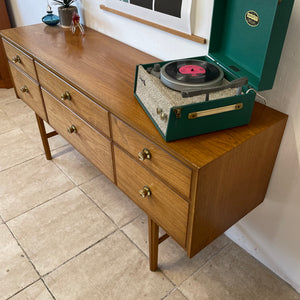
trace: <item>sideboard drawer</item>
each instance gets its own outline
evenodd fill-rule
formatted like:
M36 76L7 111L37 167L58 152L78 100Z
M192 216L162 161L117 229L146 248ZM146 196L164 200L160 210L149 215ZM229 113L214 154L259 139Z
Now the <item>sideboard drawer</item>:
M188 202L183 199L170 189L138 163L127 155L119 148L115 146L114 149L115 155L116 175L118 187L126 193L139 207L159 225L182 246L185 247L186 233L187 229L188 207L189 207ZM145 186L149 187L151 191L151 196L146 196L144 199L140 194L140 192Z
M90 124L95 128L110 137L109 121L108 116L108 112L103 108L99 105L84 95L76 89L47 69L38 63L36 63L36 66L39 80L42 87L44 88L58 99L65 105Z
M9 65L14 83L17 95L43 119L47 121L47 116L45 110L44 104L39 86L39 85L24 73L16 68L11 62Z
M6 53L7 59L11 62L34 79L37 80L37 77L34 64L33 58L24 53L24 52L16 47L5 40L3 38L3 43Z
M42 92L47 110L49 123L56 131L68 141L83 155L92 163L112 181L114 182L111 142L105 137L88 124L78 116L74 114L66 107L47 92L42 89Z
M112 116L112 132L114 141L135 157L141 160L142 165L143 164L173 187L173 188L188 199L190 196L190 188L191 184L192 170L186 166L174 157L138 133L119 119ZM148 149L150 153L150 157L147 158L145 153Z

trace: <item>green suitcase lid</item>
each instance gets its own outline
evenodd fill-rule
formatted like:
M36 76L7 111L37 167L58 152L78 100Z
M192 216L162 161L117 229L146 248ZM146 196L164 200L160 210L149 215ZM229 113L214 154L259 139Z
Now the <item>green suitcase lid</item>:
M211 34L209 48L209 56L221 65L223 68L237 77L248 77L249 85L258 91L263 90L271 89L273 86L290 17L294 0L253 0L249 1L243 0L215 0L213 12Z

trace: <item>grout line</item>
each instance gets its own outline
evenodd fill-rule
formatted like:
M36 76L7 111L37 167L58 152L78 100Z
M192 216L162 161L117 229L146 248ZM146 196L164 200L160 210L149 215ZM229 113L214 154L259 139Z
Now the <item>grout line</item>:
M137 214L139 215L135 217L131 220L130 220L126 223L120 226L100 207L97 202L85 192L81 187L81 186L89 181L86 182L81 184L77 186L82 192L96 207L100 209L102 213L106 215L111 221L119 230L123 232L122 228L126 226L138 218L143 212L141 209L141 213ZM92 180L98 177L102 176L106 178L106 177L103 173L99 172L101 173L90 180ZM123 193L122 190L121 192ZM124 195L127 197L125 194Z
M121 231L128 239L139 251L141 251L144 256L149 260L149 258L145 252L129 237L122 229L120 229ZM158 266L158 270L159 270L161 271L159 267Z
M60 169L62 168L53 160L53 162L57 169L63 173L75 186L76 187L78 187L78 185L67 173L62 170L64 169Z
M147 259L149 262L149 258L143 250L126 234L123 230L124 227L133 222L142 215L143 212L141 210L141 213L133 219L129 221L121 226L120 226L114 222L114 221L110 216L106 214L106 212L102 210L100 206L88 195L78 186L78 187L88 198L89 199L111 220L116 226L124 235ZM167 280L169 280L171 284L175 287L177 287L177 286L158 266L158 270L156 271L159 271L165 276ZM103 173L102 176L104 176Z
M8 299L19 293L24 290L28 287L35 283L41 279L42 279L40 274L36 268L34 264L31 260L27 253L23 248L18 240L12 231L9 227L8 224L4 223L7 228L13 237L16 241L18 245L26 257L27 259L30 263L37 274L39 278L35 281L28 285L23 288L8 298ZM52 296L52 293L51 294Z
M149 263L149 256L147 256L145 252L128 236L121 228L120 230L137 249L147 258L147 259ZM173 286L173 287L172 291L177 288L177 285L164 273L162 269L159 268L159 265L157 269L155 272L160 272L162 275L166 277L166 279L170 281L170 282ZM166 297L164 295L164 297L162 299ZM151 272L150 269L149 272Z
M117 227L139 251L146 257L149 262L149 258L143 250L123 231L123 228L134 221L139 217L141 216L143 212L141 210L141 213L133 219L129 221L125 224L121 226L120 226L114 222L114 220L104 211L102 209L89 195L78 186L78 187L88 198L89 199L114 223ZM158 271L159 271L165 276L167 280L169 280L171 284L175 287L177 287L177 286L158 266ZM106 176L102 174L100 174L103 176Z
M54 300L56 300L56 299L52 292L47 285L44 280L45 279L41 277L41 281L42 281L45 287L48 291Z
M173 293L177 291L178 291L184 296L186 300L188 300L188 299L178 288L178 286L175 286L174 289L173 289L169 292L163 297L159 300L164 300L165 299Z
M85 181L81 183L77 184L78 189L81 185L82 185L87 183L92 180L104 174L100 172L100 170L96 168L99 172L99 174L95 175L96 176L89 178L91 179L88 179Z
M8 300L15 296L21 292L34 284L40 280L40 278L38 278L38 279L29 284L23 288L19 290L7 298L6 300Z
M121 226L118 225L96 202L79 186L78 187L86 196L96 207L100 209L102 213L106 215L117 228L135 245L147 258L147 255L129 238L123 230L123 228L129 224L134 221L139 217L142 215L143 211L137 216L135 217L131 220ZM106 176L102 174L101 174L100 176Z
M128 239L138 250L142 252L142 253L147 259L149 263L149 256L147 256L147 254L132 240L123 230L123 228L126 226L122 226L124 227L120 228L121 231ZM170 282L174 287L175 288L178 286L165 274L164 270L162 270L159 266L159 264L157 270L157 271L161 272L166 278L166 279L170 281ZM138 218L140 215L137 217L127 224L127 225L129 224ZM148 245L149 247L149 244Z
M16 241L18 245L21 249L29 261L32 265L34 269L37 273L40 279L41 277L41 275L40 274L31 260L27 253L23 248L15 235L8 225L8 224L5 223L5 224L7 228L10 232Z
M15 127L10 129L5 130L0 133L0 136L4 134L6 134L17 129L21 129L17 127ZM1 107L0 109L1 111Z
M65 261L61 264L57 266L52 270L42 275L41 278L43 278L47 276L52 273L66 264L70 261L74 259L99 243L115 233L119 230L118 228L116 229L105 236L99 240L90 245L86 248L85 248L79 252L75 255Z
M51 148L50 142L49 141L49 146L51 154L52 156L52 152L60 149L66 146L68 146L68 144L59 146L54 148ZM43 152L43 155L45 155L45 152L42 144L38 145L38 147L40 147ZM53 160L53 159L53 155L51 161L55 162Z
M144 213L141 209L141 212L135 217L131 220L119 227L119 228L122 232L124 230L122 229L128 225L133 222L143 214ZM137 207L139 208L138 205Z
M212 259L220 254L220 252L229 247L232 243L231 239L228 243L221 248L220 249L220 250L210 257L209 258L209 259L196 270L187 278L182 282L180 284L178 287L179 291L184 294L180 289L180 287L183 283L189 279L196 273L206 266L208 264L209 264Z
M183 295L186 300L187 300L191 299L187 297L189 296L186 296L182 290L181 291L179 287L177 287L177 290Z
M101 212L107 217L108 217L111 222L120 230L120 228L108 214L104 211L103 210L87 193L80 187L82 185L78 186L77 186L84 195L99 209L100 209ZM102 176L106 176L103 174L99 175Z
M80 155L89 163L99 171L99 174L95 175L94 177L90 178L85 181L78 183L77 184L68 173L68 172L63 169L55 160L56 157L54 157L57 153L52 156L52 160L53 162L60 171L69 179L78 187L88 182L101 175L103 175L103 173L87 160L84 156L70 144L66 144L68 145L64 145L55 149L51 149L51 151L55 152L60 149L64 147L70 147L71 149L61 154L62 155L63 155L70 152L75 151Z
M39 154L35 156L25 160L19 163L16 163L15 165L7 167L7 168L0 170L0 172L6 171L18 166L23 165L21 164L26 163L44 155L44 153L40 154Z
M65 191L64 191L49 199L44 201L45 202L40 203L33 207L19 214L18 215L11 218L5 221L5 223L7 223L33 210L36 208L37 208L53 200L58 197L59 197L64 194L70 191L76 187L76 186L74 187L73 185L73 187Z
M184 296L185 297L188 299L188 298L180 289L180 287L184 282L190 278L202 268L212 260L215 256L219 255L220 252L227 247L233 242L229 241L228 243L223 246L220 250L213 255L209 257L207 261L202 264L198 269L193 272L183 281L178 285L173 282L168 276L167 273L166 275L163 269L162 272L175 286ZM167 295L167 296L171 294L171 292Z

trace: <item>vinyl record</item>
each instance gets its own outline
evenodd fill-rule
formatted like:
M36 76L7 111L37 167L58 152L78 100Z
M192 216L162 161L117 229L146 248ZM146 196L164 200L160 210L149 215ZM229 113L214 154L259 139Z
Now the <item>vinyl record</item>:
M161 81L168 87L175 90L180 91L184 91L193 90L209 86L216 86L221 84L224 76L222 69L216 65L205 61L192 59L186 60L179 60L168 63L161 68Z

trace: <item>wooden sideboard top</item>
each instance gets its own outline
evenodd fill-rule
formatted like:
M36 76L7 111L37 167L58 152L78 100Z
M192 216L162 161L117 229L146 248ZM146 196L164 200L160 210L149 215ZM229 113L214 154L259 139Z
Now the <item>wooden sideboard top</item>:
M2 30L1 35L11 42L20 46L26 52L36 58L36 60L73 85L121 119L181 160L195 167L200 168L228 152L255 135L279 122L285 122L288 116L279 112L258 103L255 103L251 121L249 125L239 127L166 143L156 129L133 95L135 72L136 65L156 62L158 59L123 43L91 29L86 28L85 36L72 35L71 31L58 26L50 27L41 24Z

